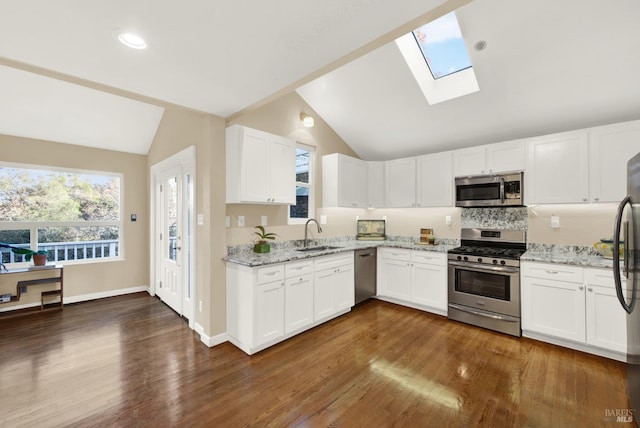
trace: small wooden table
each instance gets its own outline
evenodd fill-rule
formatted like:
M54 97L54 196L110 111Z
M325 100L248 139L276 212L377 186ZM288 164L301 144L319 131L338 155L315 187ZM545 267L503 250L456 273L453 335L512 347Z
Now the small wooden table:
M41 291L40 307L27 308L14 311L8 311L0 313L0 317L5 317L35 311L33 310L63 309L63 271L64 269L62 265L48 265L45 267L35 267L15 269L0 272L0 278L9 275L11 276L29 273L46 273L50 275L41 278L20 280L17 276L16 295L12 294L10 300L5 302L0 302L0 304L20 301L21 294L26 293L26 289L31 286L46 284L59 284L59 288L53 290Z

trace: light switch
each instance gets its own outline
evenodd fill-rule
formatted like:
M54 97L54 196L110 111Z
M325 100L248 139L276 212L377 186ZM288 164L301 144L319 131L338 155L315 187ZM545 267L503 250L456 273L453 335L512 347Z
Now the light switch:
M555 229L559 228L560 222L559 216L553 216L552 214L551 219L551 226L554 230Z
M261 225L264 226L262 227L267 226L267 217L266 215L262 215L261 218Z
M324 225L325 224L327 224L327 216L325 215L321 215L320 218L320 223Z
M231 227L231 217L229 216L225 216L225 227Z
M452 224L452 219L450 215L446 215L448 216L445 216L445 223L448 227L449 226Z
M237 226L240 227L244 227L245 225L245 216L238 216L237 219Z
M204 218L203 214L197 214L197 225L203 225L204 223ZM227 219L229 218L227 215ZM229 220L230 222L230 219Z

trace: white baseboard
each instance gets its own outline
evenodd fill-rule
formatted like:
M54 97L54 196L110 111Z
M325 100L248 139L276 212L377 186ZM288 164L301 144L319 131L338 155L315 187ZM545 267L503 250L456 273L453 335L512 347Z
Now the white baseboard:
M206 346L210 348L218 345L228 341L229 339L226 333L224 333L214 336L207 336L204 332L204 328L198 323L196 323L194 331L200 335L200 339Z
M68 304L81 302L99 299L140 292L146 292L150 294L150 290L149 286L138 286L134 287L107 291L67 297L63 299L64 304Z
M34 303L30 303L18 305L14 305L6 307L0 307L0 313L3 312L7 312L17 310L26 309L34 307L40 307L41 303L39 302L32 302Z

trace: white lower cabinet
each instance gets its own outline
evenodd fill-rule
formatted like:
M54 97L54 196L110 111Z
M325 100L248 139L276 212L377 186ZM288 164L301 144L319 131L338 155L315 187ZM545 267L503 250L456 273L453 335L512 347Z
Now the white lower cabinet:
M280 338L284 335L284 285L282 280L271 283L256 285L255 304L256 320L253 340L254 346L259 346L270 341Z
M355 299L354 276L354 262L353 251L347 255L343 254L321 257L314 261L314 321L319 322L333 317L335 314L354 306Z
M447 267L446 254L425 251L389 248L379 248L378 253L378 296L383 299L389 299L395 302L422 309L442 315L447 315Z
M310 260L296 263L287 263L285 267L285 287L284 320L284 333L287 334L303 330L314 323L314 293L313 262Z
M609 357L624 360L627 350L626 313L618 302L611 270L552 264L523 262L521 266L522 282L522 325L523 335L528 336L558 344ZM623 291L630 293L623 280Z
M354 304L354 299L353 252L349 252L292 262L282 263L253 268L227 262L227 333L231 342L250 355L330 319L349 311ZM320 268L316 273L316 266Z

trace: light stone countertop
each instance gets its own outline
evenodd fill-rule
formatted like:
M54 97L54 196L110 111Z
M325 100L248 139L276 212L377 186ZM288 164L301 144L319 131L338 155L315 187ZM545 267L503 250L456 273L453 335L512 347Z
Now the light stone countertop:
M529 244L528 249L521 257L521 262L526 261L561 264L608 269L613 269L613 260L605 258L598 254L593 247L584 246L584 247L577 246L534 244Z
M354 239L325 241L321 242L315 241L308 246L313 247L320 245L328 245L338 247L334 249L329 249L318 251L306 252L298 251L302 246L283 245L282 247L272 246L271 252L263 254L255 253L251 251L250 247L242 248L237 247L226 256L223 260L227 262L253 267L298 260L306 259L361 249L379 247L401 248L406 249L438 252L445 253L450 249L454 248L460 244L454 240L447 241L433 245L423 245L417 244L410 238L398 238L382 241L359 241Z

